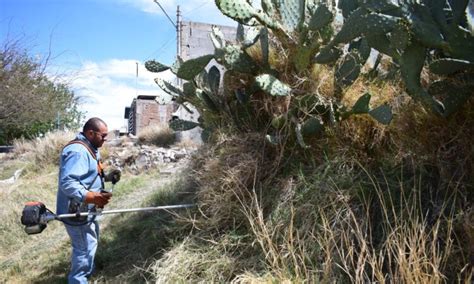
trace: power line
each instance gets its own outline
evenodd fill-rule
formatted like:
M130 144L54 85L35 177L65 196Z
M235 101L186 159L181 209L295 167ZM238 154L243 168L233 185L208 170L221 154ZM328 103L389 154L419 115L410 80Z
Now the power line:
M156 54L159 53L167 47L175 38L169 38L166 42L162 44L162 46L151 52L152 53L143 60L141 61L145 61L145 60L150 58Z
M193 13L197 10L203 7L204 6L209 4L211 2L206 1L204 2L203 2L198 6L187 12L182 16L185 17L186 17L192 13Z
M177 29L177 26L170 17L161 5L157 0L154 0L154 2L158 5L169 20L173 26Z

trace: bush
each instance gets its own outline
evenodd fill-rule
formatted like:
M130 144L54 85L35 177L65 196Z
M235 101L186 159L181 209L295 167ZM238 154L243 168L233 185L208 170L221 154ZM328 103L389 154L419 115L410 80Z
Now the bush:
M51 166L59 166L59 157L62 149L70 140L74 139L75 135L73 132L58 131L56 132L49 132L43 137L30 140L22 139L14 140L15 155L20 156L25 156L32 164L32 168L34 171Z
M176 138L175 139L175 134L167 125L163 124L159 124L157 125L152 125L148 126L142 130L140 132L138 136L139 143L143 144L154 145L162 147L168 147L175 142Z

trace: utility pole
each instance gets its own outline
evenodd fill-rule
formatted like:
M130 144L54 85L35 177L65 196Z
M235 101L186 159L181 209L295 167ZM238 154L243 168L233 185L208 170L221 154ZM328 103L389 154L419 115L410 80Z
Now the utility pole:
M180 57L181 53L181 29L180 10L180 6L178 5L177 7L176 22L177 43L177 57Z
M177 8L176 19L176 29L177 39L176 60L180 60L179 59L181 56L181 18L180 20L181 15L180 11L180 7L178 4ZM182 85L182 81L180 78L176 77L178 87Z

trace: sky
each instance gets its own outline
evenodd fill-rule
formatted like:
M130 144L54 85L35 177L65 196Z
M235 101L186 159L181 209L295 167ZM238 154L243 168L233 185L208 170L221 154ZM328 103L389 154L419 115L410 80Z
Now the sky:
M111 130L117 129L125 130L124 108L129 106L137 95L158 95L162 92L153 79L159 76L171 80L173 75L169 72L151 73L144 68L144 64L147 60L154 59L165 64L172 64L176 56L176 30L172 23L176 21L177 5L180 9L182 20L232 26L236 26L235 22L222 14L215 5L214 0L158 0L165 12L152 0L0 0L0 41L2 45L7 41L20 40L21 45L26 48L32 57L47 63L47 72L51 79L67 83L79 99L81 111L85 112L86 119L96 116L105 120Z

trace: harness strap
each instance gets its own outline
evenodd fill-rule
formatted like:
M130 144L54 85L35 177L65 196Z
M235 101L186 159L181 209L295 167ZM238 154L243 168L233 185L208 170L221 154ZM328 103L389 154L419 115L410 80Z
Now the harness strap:
M78 139L76 139L69 141L63 148L63 149L68 146L74 144L80 144L84 146L88 151L93 158L93 159L97 161L97 168L98 174L102 179L104 176L104 168L102 163L101 160L98 160L96 155L89 145L83 141Z

